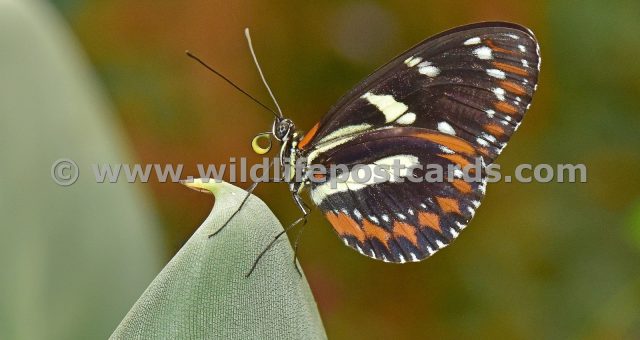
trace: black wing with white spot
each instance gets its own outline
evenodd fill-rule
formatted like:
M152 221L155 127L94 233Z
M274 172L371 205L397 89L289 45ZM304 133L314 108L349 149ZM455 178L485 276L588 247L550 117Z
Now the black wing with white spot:
M335 139L384 126L410 126L430 129L457 136L475 145L483 155L487 163L491 163L504 147L512 134L518 127L530 103L537 83L540 61L538 44L532 32L524 27L515 24L499 22L489 22L464 26L447 31L425 40L374 72L340 100L303 139L298 147L304 151Z

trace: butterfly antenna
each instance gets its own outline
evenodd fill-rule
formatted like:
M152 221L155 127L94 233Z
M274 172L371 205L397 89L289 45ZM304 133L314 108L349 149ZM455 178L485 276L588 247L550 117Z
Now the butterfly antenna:
M268 84L259 64L255 53L252 44L252 42L249 31L249 28L245 28L245 36L247 40L249 48L253 58L255 64L262 80L270 95L279 113L279 118L283 118L283 114L281 109L273 93Z
M225 76L211 67L191 52L187 50L186 53L187 55L221 78L236 89L249 98L262 107L274 114L276 118L283 117L279 114L271 108L267 106L251 95L237 85Z

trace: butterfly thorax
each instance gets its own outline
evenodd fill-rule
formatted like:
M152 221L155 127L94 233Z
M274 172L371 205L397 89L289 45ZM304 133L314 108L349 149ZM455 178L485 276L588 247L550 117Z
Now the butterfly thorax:
M306 165L304 164L304 160L298 146L299 142L303 135L299 130L285 135L282 141L279 157L280 157L280 164L284 180L288 182L290 191L296 193L300 191L304 185L305 171Z

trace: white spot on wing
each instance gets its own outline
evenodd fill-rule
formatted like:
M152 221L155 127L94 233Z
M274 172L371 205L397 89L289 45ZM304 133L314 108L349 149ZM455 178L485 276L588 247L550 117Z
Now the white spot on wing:
M329 134L321 139L318 143L323 143L337 138L355 134L366 130L372 127L370 124L361 124L357 125L352 125L343 127Z
M407 155L399 154L401 155L396 155L382 158L375 161L374 162L375 165L386 165L391 166L395 164L393 163L398 163L403 166L407 167L419 164L419 160L416 156L412 155Z
M351 182L347 183L339 181L335 183L327 182L317 186L311 190L310 195L313 201L316 205L320 205L325 198L330 195L342 192L362 190L360 189L366 188L369 183L359 183ZM344 213L348 215L347 211ZM333 184L336 187L332 187Z
M486 71L489 76L500 79L505 79L506 77L505 71L504 73L503 71L496 69L487 69L487 71Z
M440 69L432 65L428 65L430 64L426 62L425 63L421 63L421 65L419 65L418 72L424 75L426 75L430 77L435 77L440 74Z
M487 115L489 118L493 118L493 117L495 113L495 111L490 109L489 109L485 111Z
M441 146L440 144L439 149L442 151L447 154L453 154L454 152L454 151L447 147L442 145Z
M395 121L395 122L399 124L406 125L412 124L415 122L416 118L416 114L412 112L407 112Z
M408 57L404 62L407 66L412 67L413 67L419 63L421 62L422 58L420 57Z
M524 45L518 45L518 48L521 52L525 53L526 51L526 49Z
M454 237L452 238L456 238L460 235L459 234L455 229L451 228L449 229L451 230L449 230L451 234Z
M384 115L387 123L394 121L398 118L408 110L408 106L402 103L395 100L392 95L375 95L370 92L366 92L361 98L365 99L371 104L377 107Z
M505 71L498 70L494 68L491 68L487 70L487 74L495 78L502 79L504 79L508 76L503 72Z
M480 37L474 37L469 39L464 42L464 45L475 45L481 43L481 41Z
M479 191L484 195L486 192L486 183L487 185L486 181L483 181L478 187Z
M354 209L353 212L354 216L359 219L363 218L362 217L362 216L358 209Z
M440 240L436 240L436 244L440 249L446 247L446 245L442 242Z
M482 146L487 147L490 145L486 140L480 137L479 136L476 140L476 142Z
M455 131L451 125L446 122L443 121L438 123L437 127L439 131L446 134L455 135Z
M505 90L501 88L493 88L492 91L496 96L499 100L504 101L505 99Z
M390 177L389 180L391 182L396 182L400 180L398 177L408 177L416 166L420 166L419 160L416 156L412 155L408 155L400 154L401 155L396 155L382 158L374 161L374 165L389 167L393 169L396 165L396 164L401 166L399 169L399 173L395 173L395 171L389 172Z
M411 259L414 262L418 262L419 260L416 255L412 252L410 253Z
M369 215L368 218L372 221L377 224L379 224L379 221L377 217L372 215Z
M406 261L402 255L398 255L399 257L399 262L401 263L405 263Z
M492 135L484 133L482 133L481 136L482 138L486 139L486 140L494 143L496 142L496 138Z
M529 66L528 62L526 61L528 60L522 59L522 63L523 67L528 68Z
M486 46L482 46L474 50L473 52L476 57L482 60L489 60L493 59L492 51L491 48L490 48Z
M467 210L470 214L471 218L472 217L475 215L475 211L472 207L468 206L467 209Z
M500 148L499 147L498 153L502 152L502 150L506 147L507 143L503 143Z

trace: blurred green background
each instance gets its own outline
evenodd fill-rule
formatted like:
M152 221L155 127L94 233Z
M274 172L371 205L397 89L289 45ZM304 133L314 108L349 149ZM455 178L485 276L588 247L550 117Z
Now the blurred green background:
M500 20L516 22L532 28L540 42L543 62L539 88L528 116L498 161L508 173L519 163L584 163L588 169L588 183L491 183L481 209L463 236L443 252L421 264L391 265L367 259L344 246L321 215L314 212L305 231L299 253L330 338L414 338L425 334L433 338L487 337L525 338L640 338L640 122L640 36L640 1L623 1L329 1L323 2L277 1L51 0L75 35L114 106L107 118L124 131L118 142L130 149L130 159L142 163L184 163L187 174L196 174L195 163L226 163L230 157L254 157L249 142L255 134L270 128L271 116L183 55L189 48L251 93L268 102L248 52L241 29L250 26L260 62L286 114L305 130L312 126L339 97L378 66L424 38L451 27L477 21ZM167 262L210 211L211 198L189 191L177 184L152 182L134 185L148 203L150 227L164 243L158 263ZM265 184L257 190L285 225L300 215L283 184ZM129 306L145 286L144 279L131 289ZM114 316L113 328L126 312L126 308ZM51 160L68 155L51 154Z

